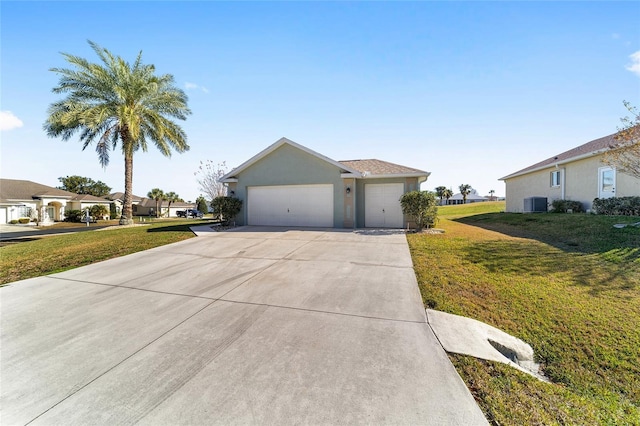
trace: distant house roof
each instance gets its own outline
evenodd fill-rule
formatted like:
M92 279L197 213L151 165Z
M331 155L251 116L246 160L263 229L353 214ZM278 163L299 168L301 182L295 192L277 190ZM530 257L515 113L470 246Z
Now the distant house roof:
M473 192L468 194L467 193L466 199L467 201L478 200L487 200L487 197L478 195L477 193ZM461 193L457 193L448 199L451 200L463 200L464 198L462 194Z
M110 194L105 198L107 198L111 200L117 200L124 201L124 193L122 192L115 192ZM134 202L138 202L142 200L144 198L134 195L132 195L132 199Z
M615 134L612 134L589 142L537 163L523 169L501 178L499 180L504 180L540 170L558 164L558 165L577 160L602 153L606 151L616 142L614 138Z
M148 198L144 197L146 198L142 198L138 204L139 206L147 208L156 208L156 203L155 199ZM195 206L195 203L179 202L172 202L171 205L172 208L180 208L178 207L191 208ZM169 201L163 200L158 201L158 206L162 208L165 207L169 207Z
M52 187L26 180L0 179L0 201L5 202L9 200L29 200L43 198L54 198L71 199L78 194L76 194Z
M357 170L364 177L400 176L430 176L429 172L376 159L366 159L362 160L354 160L340 161L339 163L344 164L346 167Z
M74 201L83 202L106 203L110 203L111 201L104 198L102 198L87 194L74 194L75 196L70 200Z
M53 198L66 199L72 201L102 203L108 203L108 200L90 195L84 194L77 194L67 191L26 180L0 179L0 201L4 202L22 200L29 200L45 198Z

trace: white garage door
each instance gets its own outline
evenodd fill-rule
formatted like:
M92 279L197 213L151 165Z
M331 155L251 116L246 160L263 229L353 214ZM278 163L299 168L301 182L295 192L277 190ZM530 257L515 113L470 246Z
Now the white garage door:
M6 224L7 222L7 209L5 208L0 208L0 224Z
M404 194L404 184L400 183L394 183L392 184L365 184L365 227L390 228L403 228L403 215L399 199Z
M285 185L281 186L248 187L248 225L275 226L334 227L333 212L333 204L334 194L333 185Z

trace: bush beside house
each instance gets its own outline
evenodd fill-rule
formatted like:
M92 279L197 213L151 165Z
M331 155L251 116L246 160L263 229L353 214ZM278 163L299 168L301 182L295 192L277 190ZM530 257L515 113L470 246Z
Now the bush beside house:
M640 216L640 196L631 196L628 197L597 198L593 200L593 209L597 214L612 215L619 215Z

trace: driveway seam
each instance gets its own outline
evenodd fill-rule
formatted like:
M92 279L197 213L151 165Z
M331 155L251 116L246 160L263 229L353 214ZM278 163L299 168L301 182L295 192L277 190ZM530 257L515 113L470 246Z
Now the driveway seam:
M127 286L86 281L56 277L49 277L58 280L75 282L83 284L89 284L140 291L161 294L191 298L209 300L213 302L220 301L237 304L241 304L276 308L327 314L345 316L396 322L402 322L422 324L428 323L427 321L407 320L363 315L341 312L321 310L291 306L277 305L226 299L224 297L238 288L273 265L271 265L226 292L218 298L180 293L176 293L156 290L145 289Z
M316 313L320 313L343 316L354 317L366 319L372 319L384 321L397 322L421 324L426 324L426 321L409 320L380 317L363 315L339 312L297 307L278 305L232 300L220 298L218 300L231 303L249 305L270 307L275 308L292 310Z
M212 301L194 313L167 330L158 336L130 354L95 377L69 394L53 405L42 412L32 419L28 421L25 425L29 425L40 417L90 385L122 364L169 333L215 303L216 299Z

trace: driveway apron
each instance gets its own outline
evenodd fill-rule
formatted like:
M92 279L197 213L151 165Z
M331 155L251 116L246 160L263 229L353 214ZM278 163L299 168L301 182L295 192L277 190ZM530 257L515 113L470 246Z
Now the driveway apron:
M401 232L378 230L357 231L242 227L232 231L199 233L197 238L44 277L13 283L0 289L1 319L0 421L4 424L354 424L406 424L463 425L488 424L427 324L405 236Z

